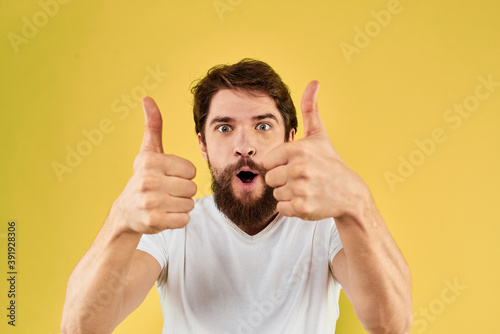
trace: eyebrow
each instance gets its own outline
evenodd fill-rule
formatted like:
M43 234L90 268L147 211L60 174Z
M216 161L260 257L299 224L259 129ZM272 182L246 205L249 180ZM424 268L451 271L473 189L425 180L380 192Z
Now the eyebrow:
M265 113L267 114L259 115L252 118L255 120L262 120L268 118L272 119L277 123L279 124L279 122L275 115L274 115L270 113Z
M235 120L231 117L226 117L228 116L224 117L216 117L210 121L210 126L217 123L230 123ZM267 114L258 115L253 117L252 119L255 120L261 120L269 118L273 120L277 123L279 124L279 122L275 115L274 115L270 113L265 113Z
M215 118L211 120L210 125L211 127L213 124L220 123L229 123L233 121L233 118L229 117L215 117Z

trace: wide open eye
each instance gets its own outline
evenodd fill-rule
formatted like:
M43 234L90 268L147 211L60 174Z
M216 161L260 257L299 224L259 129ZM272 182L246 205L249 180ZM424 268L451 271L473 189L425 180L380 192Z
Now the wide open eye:
M257 175L251 172L247 171L240 171L237 175L238 178L244 183L249 183L253 181L253 180Z
M231 131L231 127L228 125L221 125L216 129L220 132L227 132Z
M268 124L266 123L261 123L257 125L257 129L263 131L267 131L272 127Z

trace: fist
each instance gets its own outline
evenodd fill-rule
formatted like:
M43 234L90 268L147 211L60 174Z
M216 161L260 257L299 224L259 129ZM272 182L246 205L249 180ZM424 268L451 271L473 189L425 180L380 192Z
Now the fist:
M142 100L145 116L145 126L143 142L139 153L134 161L133 174L123 191L113 205L110 216L115 217L120 230L128 232L133 232L149 234L157 233L166 229L183 228L189 221L189 213L194 207L194 202L192 198L196 193L197 189L196 185L192 180L196 174L196 167L189 161L174 155L164 154L162 143L162 119L160 111L153 99L147 97Z
M371 198L368 189L360 177L353 172L343 161L333 146L320 118L317 103L318 82L314 81L309 84L304 93L301 106L304 126L304 138L293 142L283 143L269 152L264 159L264 166L268 171L265 178L266 183L274 188L274 196L278 201L277 208L280 213L286 216L297 217L307 220L318 220L332 217L336 218L357 213L362 204L366 204L365 199Z

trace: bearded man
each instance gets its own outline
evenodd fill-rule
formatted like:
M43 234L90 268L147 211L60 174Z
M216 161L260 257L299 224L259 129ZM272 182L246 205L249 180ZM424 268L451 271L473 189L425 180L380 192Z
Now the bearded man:
M62 326L62 333L109 333L141 303L156 281L164 320L163 333L334 333L339 312L338 297L342 286L363 326L369 333L409 333L412 321L411 280L408 267L376 208L367 186L344 162L335 150L322 123L316 102L319 83L314 81L307 86L302 99L304 138L294 141L297 125L296 112L288 88L270 66L261 61L245 59L236 64L215 66L193 87L195 127L201 152L211 170L213 195L193 200L196 190L194 164L180 157L164 154L162 146L162 117L152 98L144 98L145 130L142 147L134 163L134 173L124 190L113 205L106 221L91 247L75 268L68 283Z

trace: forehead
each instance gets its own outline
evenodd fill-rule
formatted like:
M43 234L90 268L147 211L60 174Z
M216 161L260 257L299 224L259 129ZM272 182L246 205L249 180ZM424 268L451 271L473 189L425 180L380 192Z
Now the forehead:
M282 123L283 119L272 98L260 92L246 92L238 90L228 89L221 89L212 98L207 118L207 124L212 119L216 117L230 117L236 120L240 120L249 119L259 115L269 113L273 114L280 123Z

